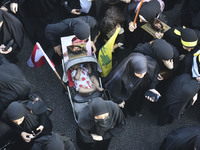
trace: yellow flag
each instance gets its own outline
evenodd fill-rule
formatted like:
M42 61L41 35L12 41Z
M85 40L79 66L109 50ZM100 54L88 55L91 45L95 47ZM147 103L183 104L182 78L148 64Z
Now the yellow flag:
M120 29L120 27L118 27L115 32L112 36L100 50L99 49L98 61L101 67L102 71L101 75L102 77L106 77L111 70L112 68L112 53L114 44L117 37L119 33Z

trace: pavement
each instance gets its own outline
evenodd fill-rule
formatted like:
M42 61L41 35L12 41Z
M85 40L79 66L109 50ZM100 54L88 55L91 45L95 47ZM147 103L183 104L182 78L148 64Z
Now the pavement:
M110 144L109 150L158 150L161 143L165 136L174 129L181 127L196 125L200 125L200 120L199 101L195 105L185 112L181 119L175 121L171 124L163 126L157 126L157 115L152 113L151 114L151 110L152 102L146 101L143 109L141 113L133 117L129 116L126 117L127 122L126 129L123 133L118 136L113 138ZM69 137L72 138L76 146L76 137L75 139L77 124L73 117L72 109L68 98L63 89L63 87L59 80L55 74L47 63L43 66L39 68L31 68L27 66L27 61L30 56L34 46L26 35L24 46L18 56L20 59L17 65L21 68L25 75L27 79L32 85L32 91L40 91L44 97L49 106L53 109L53 113L50 117L53 123L53 129L55 132L64 133ZM61 77L63 73L61 65L56 65L56 68ZM46 50L47 55L52 56L53 49ZM170 14L170 12L166 14Z

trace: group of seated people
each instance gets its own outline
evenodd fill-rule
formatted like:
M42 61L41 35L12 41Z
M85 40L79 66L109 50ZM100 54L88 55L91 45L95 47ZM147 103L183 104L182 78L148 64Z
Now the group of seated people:
M2 127L7 126L12 130L15 136L15 146L23 146L24 149L36 150L41 149L66 149L71 150L76 149L71 140L64 135L52 131L52 126L47 109L41 111L41 107L35 114L27 101L37 101L42 97L30 98L31 85L27 80L17 65L13 64L18 61L17 53L19 53L23 45L24 31L26 31L33 42L39 41L43 47L51 47L54 51L53 55L59 59L63 57L60 38L66 36L74 35L81 41L87 41L90 37L93 53L98 54L99 50L114 34L118 28L121 28L113 45L113 64L117 64L112 69L107 76L103 78L103 88L99 83L96 76L91 75L91 67L89 63L77 64L70 68L72 78L75 90L82 95L86 95L97 90L101 92L105 89L108 90L111 96L111 101L104 100L100 97L94 98L84 106L78 116L77 143L80 149L87 150L103 150L108 149L111 138L121 133L125 128L127 114L134 116L141 111L146 99L153 102L152 108L159 106L158 126L170 124L176 119L180 118L184 111L194 104L198 97L200 86L200 53L199 46L200 28L199 23L200 17L199 12L191 12L190 21L184 22L184 18L180 18L182 24L173 25L166 31L163 22L167 25L168 21L164 14L165 10L165 6L168 6L169 0L165 4L163 0L144 0L143 4L140 0L97 0L93 1L83 0L40 0L36 1L26 0L4 0L0 12L0 96L0 111ZM164 140L160 147L160 150L187 149L198 149L200 145L198 141L199 131L199 127L186 127L170 133ZM142 28L147 22L155 33L154 37ZM191 6L188 4L196 2L186 0L182 7ZM137 12L139 12L138 18L134 22ZM187 23L187 27L183 27L184 23ZM2 131L2 136L6 133ZM157 22L158 18L161 22Z

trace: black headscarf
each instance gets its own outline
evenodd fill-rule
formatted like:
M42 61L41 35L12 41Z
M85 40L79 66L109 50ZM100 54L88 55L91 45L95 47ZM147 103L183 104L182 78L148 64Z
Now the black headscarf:
M85 132L82 133L82 137L84 141L88 141L89 139L89 137L91 133L100 135L104 137L104 139L109 138L116 135L116 134L120 134L117 132L119 131L115 132L115 128L125 124L125 119L122 112L118 106L118 105L111 101L105 101L106 106L107 106L107 110L106 111L102 111L104 114L104 112L108 112L109 113L109 117L106 124L104 126L100 126L97 122L95 122L93 111L94 104L95 105L100 104L100 103L105 107L104 103L101 101L104 101L102 98L98 97L96 98L95 98L79 113L78 120L78 126L83 130L87 130L88 134ZM96 100L97 102L97 103L95 102ZM94 106L96 107L98 107L98 106Z
M31 131L35 130L40 124L39 125L39 120L38 116L37 116L33 114L26 108L24 104L17 102L12 102L8 107L6 111L9 119L12 121L18 119L19 119L24 116L24 120L20 126L18 126L18 128L22 128L24 132L32 133Z
M200 150L199 148L200 144L199 145L200 131L200 127L198 126L193 126L189 127L185 127L173 130L173 131L169 133L165 139L163 141L160 147L160 150L194 150L194 147L196 147L196 150Z
M161 13L160 7L160 3L156 0L152 0L149 2L143 3L143 4L140 10L139 15L143 16L148 22L153 22L154 18L156 18L159 14L160 13Z
M147 62L146 58L143 54L137 53L132 53L118 65L115 69L111 71L107 77L107 81L108 81L105 85L105 87L110 91L112 98L113 96L114 101L128 100L131 95L133 92L135 90L142 80L141 78L136 77L134 73L143 73L147 72Z
M92 111L94 116L102 115L103 114L108 113L108 110L107 105L105 101L99 98L100 99L95 99L95 101L93 101L91 105L92 105Z
M137 46L134 50L135 52L139 52L145 55L147 55L153 58L160 64L162 64L162 60L166 60L173 59L174 55L174 51L172 47L169 43L162 39L158 39L154 40L152 43L138 44Z
M73 26L73 32L78 39L83 40L88 38L90 34L90 28L89 24L83 21L79 20L80 21L76 20L78 21L72 22Z

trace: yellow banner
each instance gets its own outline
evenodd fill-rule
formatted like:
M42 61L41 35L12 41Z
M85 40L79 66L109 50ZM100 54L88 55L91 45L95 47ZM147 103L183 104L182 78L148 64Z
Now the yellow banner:
M120 27L118 27L115 32L112 36L100 50L99 49L98 61L101 67L102 71L101 75L102 77L106 77L111 70L112 68L112 53L114 44L117 37L119 33L120 29Z

